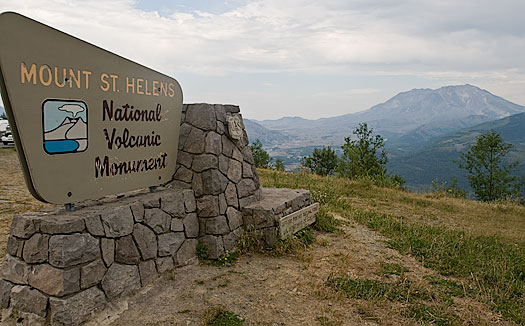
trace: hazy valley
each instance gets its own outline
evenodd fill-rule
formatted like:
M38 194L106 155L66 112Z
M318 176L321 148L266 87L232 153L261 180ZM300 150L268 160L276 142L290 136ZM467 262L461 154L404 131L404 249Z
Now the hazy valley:
M525 124L525 108L472 85L445 86L436 90L426 89L416 89L398 94L387 101L360 112L337 117L309 120L298 117L287 117L276 120L257 121L245 119L246 128L251 141L260 139L266 149L274 159L281 159L290 170L297 168L301 157L311 154L315 147L330 146L339 151L345 137L350 136L359 123L365 122L384 138L386 148L389 153L388 171L399 174L406 180L409 186L428 186L436 177L441 181L449 180L451 176L462 177L462 173L454 162L459 157L459 153L474 143L476 136L483 132L494 130L501 134L503 140L515 145L509 159L520 161L519 170L523 173L525 166L523 160L525 156L525 135L521 130ZM460 184L466 186L465 180L460 179Z

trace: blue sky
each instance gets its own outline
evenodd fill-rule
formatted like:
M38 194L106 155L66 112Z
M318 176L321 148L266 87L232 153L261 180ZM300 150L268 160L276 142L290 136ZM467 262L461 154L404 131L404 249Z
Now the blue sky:
M385 101L400 92L418 88L438 88L446 85L473 84L521 105L525 105L525 18L525 0L432 0L288 0L168 1L98 0L90 1L68 0L3 0L0 4L0 11L15 11L174 77L181 83L185 103L200 102L238 104L245 117L259 120L293 116L312 118L330 117L360 111Z

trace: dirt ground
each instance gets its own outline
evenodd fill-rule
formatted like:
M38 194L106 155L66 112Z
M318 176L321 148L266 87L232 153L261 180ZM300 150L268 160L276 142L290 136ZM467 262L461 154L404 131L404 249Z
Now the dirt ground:
M434 275L433 271L422 267L414 258L400 255L397 251L387 248L382 237L360 225L350 224L342 227L345 234L317 234L317 240L311 247L295 256L273 257L261 254L244 254L233 266L217 267L204 264L197 264L178 269L128 300L116 305L112 311L105 311L88 325L136 326L143 325L202 325L206 312L213 307L221 306L245 319L245 325L417 325L416 321L402 315L403 304L386 301L372 301L349 299L329 288L325 283L330 275L348 275L352 277L385 280L379 271L379 263L384 262L397 263L409 269L406 276L415 282L423 282L423 275ZM506 325L499 316L493 315L488 308L479 303L465 300L457 303L457 312L468 325Z
M47 205L40 202L33 198L27 189L17 156L16 151L12 148L5 148L0 148L0 256L2 259L6 254L6 248L7 238L12 219L15 214L28 211L32 211L40 209Z
M245 319L245 325L315 325L326 326L349 325L416 325L417 321L406 315L406 305L402 302L394 302L386 300L376 300L350 299L326 285L330 275L347 276L358 279L371 279L383 282L394 282L396 276L381 274L381 263L399 264L408 270L405 275L412 283L425 285L424 275L438 275L433 271L425 268L415 259L388 248L383 237L365 227L346 220L346 225L341 226L342 232L332 234L315 232L316 240L310 247L295 254L276 257L264 254L243 254L233 266L217 267L198 263L178 269L124 301L114 303L112 307L98 315L88 325L136 326L151 325L202 325L206 314L210 309L221 306ZM2 169L0 187L0 258L4 258L7 236L12 218L15 213L31 210L36 210L45 206L33 199L27 190L14 151L2 149L0 153L0 165ZM485 305L467 298L455 298L454 313L461 317L461 325L504 325L508 324Z

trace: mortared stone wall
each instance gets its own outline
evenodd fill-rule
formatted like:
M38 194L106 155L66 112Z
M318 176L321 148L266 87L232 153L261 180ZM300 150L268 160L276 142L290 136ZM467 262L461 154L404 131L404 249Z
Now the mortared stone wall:
M0 291L0 305L7 311L27 320L32 324L73 325L82 324L111 301L129 295L151 282L161 274L174 268L195 261L197 242L206 245L210 258L219 258L227 250L235 248L243 226L243 208L261 199L261 192L259 180L238 106L205 104L189 104L183 106L178 149L177 167L172 181L153 192L141 191L106 199L77 204L77 210L70 213L59 207L16 215L13 219L8 240L6 257L1 270ZM241 122L232 126L232 117Z

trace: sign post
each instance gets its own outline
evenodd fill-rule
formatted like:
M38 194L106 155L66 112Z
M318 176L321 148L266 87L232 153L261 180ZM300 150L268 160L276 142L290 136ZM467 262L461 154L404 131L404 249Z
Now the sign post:
M182 103L182 91L178 82L174 79L35 21L15 13L2 13L0 17L0 88L27 185L33 196L41 201L58 204L68 204L87 199L96 199L106 195L159 185L170 180L175 170Z

